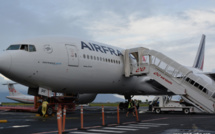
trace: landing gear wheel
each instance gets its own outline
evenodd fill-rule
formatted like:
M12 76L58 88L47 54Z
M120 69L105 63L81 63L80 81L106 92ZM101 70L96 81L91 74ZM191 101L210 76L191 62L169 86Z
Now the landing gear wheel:
M160 114L161 112L160 108L156 108L155 111L155 113Z
M46 112L50 117L53 113L53 108L49 106L48 108L47 106L47 112Z
M183 110L184 114L189 114L190 112L190 110L186 108L186 109Z

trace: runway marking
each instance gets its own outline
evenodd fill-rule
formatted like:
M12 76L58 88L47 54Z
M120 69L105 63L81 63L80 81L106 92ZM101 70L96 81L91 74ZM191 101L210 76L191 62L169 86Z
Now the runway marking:
M101 126L94 126L90 127L84 127L84 129L89 129L103 127Z
M152 124L159 125L170 125L168 124L162 124L150 123L140 123L138 124L149 125L154 125Z
M71 132L69 133L76 134L104 134L102 133L95 133L83 132Z
M110 127L105 127L102 129L110 129L117 130L121 130L134 131L139 130L137 129L132 129L126 128L122 128Z
M160 120L169 119L166 117L162 118L160 118L148 120L143 120L140 122L152 121Z
M87 131L98 132L112 133L124 133L126 131L114 131L101 129L91 129Z
M148 129L150 127L144 127L132 126L115 126L117 127L124 128L128 128L141 129Z
M152 124L154 125L150 125L138 124L129 124L129 126L133 126L146 127L159 127L159 125L156 125Z
M161 127L163 125L169 125L169 124L153 123L138 123L134 124L130 124L118 126L113 127L109 127L95 126L83 128L87 130L78 130L77 128L64 130L67 132L75 134L99 134L114 133L118 133L118 134L122 133L126 133L128 131L137 131L143 129L147 129L155 127ZM59 131L50 131L52 132L47 132L33 133L36 134L41 134L57 132Z
M16 128L26 127L29 127L31 125L16 125L11 127Z

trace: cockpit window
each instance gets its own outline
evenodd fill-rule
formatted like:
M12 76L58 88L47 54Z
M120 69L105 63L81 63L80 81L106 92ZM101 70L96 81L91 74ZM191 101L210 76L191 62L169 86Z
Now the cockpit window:
M33 45L29 45L29 52L35 52L36 50L35 46Z
M21 45L20 51L21 50L29 51L28 50L28 45Z
M15 45L11 45L6 49L9 50L22 50L30 52L36 52L36 49L34 45L22 44L19 44Z
M6 49L9 50L19 50L20 46L21 45L11 45Z

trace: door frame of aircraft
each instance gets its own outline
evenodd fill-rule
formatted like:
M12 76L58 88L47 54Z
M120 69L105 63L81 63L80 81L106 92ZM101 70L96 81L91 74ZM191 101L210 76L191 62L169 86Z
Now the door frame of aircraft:
M76 46L71 44L65 44L67 50L68 58L68 66L72 66L77 67L79 66L79 57L78 50Z

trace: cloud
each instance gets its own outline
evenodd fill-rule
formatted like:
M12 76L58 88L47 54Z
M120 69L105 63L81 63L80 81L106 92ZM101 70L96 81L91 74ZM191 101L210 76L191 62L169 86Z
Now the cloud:
M99 21L92 22L90 26L86 27L95 39L104 42L125 48L137 47L138 46L147 47L161 52L185 65L192 66L191 61L194 61L195 54L197 51L198 46L202 33L211 36L215 36L215 18L215 9L208 9L206 10L187 10L176 15L161 15L149 16L141 18L137 17L140 15L137 13L131 14L128 17L128 21L124 22L119 14L109 13L109 18L104 18ZM213 38L209 38L206 41L206 51L215 49L211 44L215 41ZM213 53L206 53L207 61L211 61L215 54ZM205 66L206 71L211 71L214 67L209 64ZM113 20L106 21L111 18Z

